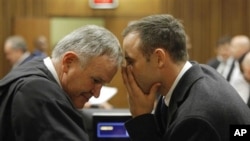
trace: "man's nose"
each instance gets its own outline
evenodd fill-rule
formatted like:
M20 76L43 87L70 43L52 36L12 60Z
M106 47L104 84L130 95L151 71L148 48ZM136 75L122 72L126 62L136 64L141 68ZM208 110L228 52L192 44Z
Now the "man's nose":
M102 84L96 84L93 90L92 91L93 96L96 98L98 98L100 96L100 92L102 87Z

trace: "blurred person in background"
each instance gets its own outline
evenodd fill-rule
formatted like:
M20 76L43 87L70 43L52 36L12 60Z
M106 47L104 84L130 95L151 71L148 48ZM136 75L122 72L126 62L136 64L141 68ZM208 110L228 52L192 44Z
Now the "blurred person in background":
M47 39L46 37L41 35L42 36L37 37L34 42L34 45L35 49L33 53L34 57L39 57L43 58L47 57L48 44Z
M246 53L239 59L240 69L245 79L248 83L249 85L250 83L250 51ZM246 96L247 101L246 103L250 109L250 93L247 95ZM248 86L249 88L250 86L250 85Z
M248 98L250 91L248 82L244 79L243 75L240 69L239 60L244 54L250 50L250 42L249 38L245 35L237 35L233 37L231 41L231 47L232 55L234 58L234 68L232 72L230 81L229 82L236 90L239 94L245 103L249 102L248 101Z
M32 59L33 57L29 51L28 51L26 43L23 37L19 36L15 35L17 36L11 36L6 39L4 46L4 52L6 56L6 58L9 62L11 64L12 68L16 68L18 66L23 64L28 61Z
M230 81L231 75L234 68L234 59L232 55L230 41L231 43L231 37L227 36L223 36L217 41L216 46L216 52L217 56L214 58L210 60L206 63L215 69L228 81Z

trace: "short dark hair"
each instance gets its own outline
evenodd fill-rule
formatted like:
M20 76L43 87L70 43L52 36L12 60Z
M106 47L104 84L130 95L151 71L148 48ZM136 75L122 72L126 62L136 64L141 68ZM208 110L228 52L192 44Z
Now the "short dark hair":
M188 54L186 48L186 34L184 30L184 28L180 21L176 19L172 16L167 14L163 14L161 15L154 15L148 16L137 21L133 21L133 23L128 25L123 32L123 37L126 37L129 33L133 32L137 32L139 34L141 41L141 50L144 56L148 59L154 50L155 49L160 47L165 49L169 53L172 60L176 62L188 60Z
M231 37L226 35L227 36L224 36L218 39L217 43L216 44L217 47L221 46L219 45L230 44L232 38Z

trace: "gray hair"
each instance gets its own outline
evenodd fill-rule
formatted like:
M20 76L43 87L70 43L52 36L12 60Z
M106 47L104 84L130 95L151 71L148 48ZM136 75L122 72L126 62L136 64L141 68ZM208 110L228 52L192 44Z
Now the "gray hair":
M118 40L111 32L106 29L105 28L94 25L87 25L75 30L69 34L65 36L62 40L59 41L55 47L52 52L52 59L58 60L68 51L72 51L76 53L79 57L82 65L85 65L88 61L90 58L98 56L107 55L117 63L117 65L120 65L122 61L122 53L119 41Z
M176 62L182 61L186 61L188 58L188 54L186 48L186 33L185 33L183 25L181 24L179 20L175 19L173 16L165 14L159 15L153 15L145 17L128 25L126 29L123 32L123 37L126 37L129 33L134 32L138 33L141 40L141 44L140 49L148 61L149 57L153 52L156 48L164 48L169 53L172 60Z
M11 47L14 49L17 49L22 51L25 52L27 51L27 46L25 41L24 38L20 37L22 36L14 35L16 36L11 36L6 39L6 42L10 42L11 43Z

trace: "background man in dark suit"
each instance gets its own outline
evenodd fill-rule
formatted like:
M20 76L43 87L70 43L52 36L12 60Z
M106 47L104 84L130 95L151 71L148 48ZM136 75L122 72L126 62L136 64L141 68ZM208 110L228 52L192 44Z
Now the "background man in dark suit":
M13 70L5 77L0 82L0 141L63 141L88 141L89 139L84 129L83 121L81 115L77 109L82 107L92 96L99 97L101 88L105 83L109 83L117 71L118 67L122 60L122 52L117 38L109 31L101 27L90 25L78 29L63 38L55 47L52 53L52 58L48 57L44 59L38 58L28 62Z
M32 54L33 54L34 57L38 57L45 58L47 57L48 45L47 38L45 36L41 35L42 36L38 36L34 41L34 45L35 49Z
M126 63L122 69L123 80L128 92L128 98L133 119L129 120L125 125L132 140L137 141L200 141L229 141L229 129L231 124L250 124L250 110L229 83L215 70L207 66L189 62L185 44L186 44L185 33L183 27L179 21L170 15L152 15L139 20L128 26L123 33L124 38L123 43L123 47ZM159 101L154 114L151 114L154 106L155 98L158 94L162 95Z

